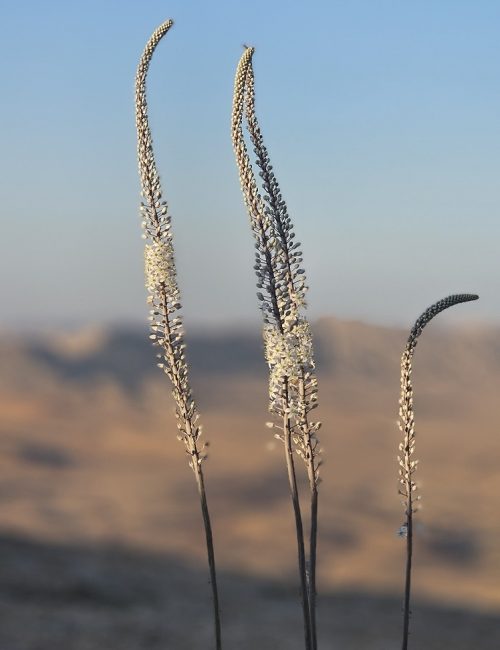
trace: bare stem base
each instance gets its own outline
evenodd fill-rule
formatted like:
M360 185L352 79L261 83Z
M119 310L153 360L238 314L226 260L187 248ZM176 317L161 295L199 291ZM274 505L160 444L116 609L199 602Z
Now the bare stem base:
M214 612L215 638L216 646L216 650L222 650L221 626L219 601L217 583L215 557L212 531L204 483L204 479L201 467L199 464L195 472L196 480L199 494L205 532L211 586Z
M405 589L403 615L403 631L402 650L407 650L408 648L409 637L410 607L411 583L412 556L413 544L413 532L412 511L410 510L406 521L407 531L406 548L407 552L405 578Z
M305 646L306 650L312 650L312 641L309 598L304 543L304 536L301 512L296 477L290 427L288 419L286 415L284 419L285 443L285 456L287 468L289 484L294 512L297 540L298 562L301 590L304 624Z

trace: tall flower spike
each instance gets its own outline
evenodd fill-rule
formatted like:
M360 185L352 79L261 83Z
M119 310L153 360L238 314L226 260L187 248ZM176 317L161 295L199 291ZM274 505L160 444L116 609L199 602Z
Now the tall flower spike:
M172 382L180 435L191 457L190 465L195 473L198 464L197 444L201 429L196 425L199 416L192 395L185 355L184 335L180 310L180 293L177 281L171 224L167 203L162 198L162 190L156 166L148 118L146 96L146 78L152 56L157 45L174 23L169 19L154 32L144 51L138 68L136 80L136 121L138 141L138 157L143 199L141 203L142 225L147 242L145 246L145 282L149 295L151 330L150 338L159 349L160 365Z
M167 203L162 198L162 191L155 161L151 134L149 126L146 92L147 74L155 48L174 23L168 19L155 30L145 48L139 63L136 76L135 95L138 161L143 201L141 205L143 236L147 241L145 248L145 280L150 308L151 333L150 338L159 349L159 366L168 376L172 384L172 391L176 407L178 438L184 443L189 460L189 464L195 475L200 501L205 532L214 608L216 650L221 650L221 634L213 538L205 490L202 464L206 457L204 450L205 445L200 444L201 428L198 424L199 415L192 394L185 352L184 334L180 312L181 304L175 264L171 224Z
M301 316L301 311L306 305L305 297L307 289L305 271L302 266L303 258L299 242L294 241L295 235L292 222L271 164L255 111L255 89L252 56L250 56L246 76L245 101L245 111L249 134L257 158L256 163L260 170L259 174L262 180L264 211L270 219L273 230L273 237L279 244L276 248L276 265L282 272L277 274L278 280L286 284L287 300L284 306L283 320L287 323L284 346L288 351L287 358L295 360L289 379L292 396L293 410L302 435L299 450L310 470L308 460L312 461L312 471L310 477L313 484L317 484L318 472L316 465L318 453L318 442L315 438L315 427L308 424L308 415L317 405L317 386L311 328L305 317ZM273 355L268 352L268 357Z
M305 307L306 282L299 242L294 242L293 227L267 152L255 112L254 78L252 64L253 48L246 48L236 71L232 119L232 137L243 194L256 244L257 295L264 318L264 331L265 356L269 369L269 407L271 412L284 420L281 439L284 443L298 537L299 569L302 584L306 584L307 594L303 594L303 607L309 611L304 613L307 648L316 649L315 602L315 582L317 519L317 488L319 481L319 444L315 434L321 423L309 422L309 414L317 405L317 383L314 364L311 329L301 310ZM311 527L308 577L303 575L304 545L300 508L296 488L295 467L290 454L293 448L305 462L311 490ZM263 194L259 189L245 141L243 129L244 117L256 158Z
M252 64L253 48L247 48L241 58L236 77L233 110L233 140L242 187L256 241L256 264L258 296L264 316L265 325L264 334L267 361L270 367L270 410L281 416L281 393L276 389L283 377L287 375L294 414L303 425L308 413L317 406L317 384L310 326L300 310L305 306L306 280L299 243L294 241L295 233L266 149L255 112L254 77ZM242 125L243 111L246 117L249 135L257 157L256 164L260 169L264 194L259 192L244 139ZM287 361L279 354L279 350L283 351Z
M477 300L478 296L474 294L456 294L447 297L433 304L418 318L410 332L401 360L401 392L399 404L399 427L403 435L403 441L399 446L400 456L398 456L399 472L399 493L403 498L402 502L405 509L405 516L404 521L398 532L401 537L406 538L407 548L403 624L403 633L402 650L407 650L408 646L410 607L412 557L413 549L413 516L417 510L413 503L421 498L416 496L417 486L414 477L419 461L413 459L415 448L415 435L413 397L413 389L411 379L413 355L419 338L425 326L437 315L444 310L457 304Z

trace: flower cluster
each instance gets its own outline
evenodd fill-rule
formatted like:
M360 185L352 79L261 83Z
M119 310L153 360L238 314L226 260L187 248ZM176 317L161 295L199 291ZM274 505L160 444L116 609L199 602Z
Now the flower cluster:
M148 300L150 307L150 338L159 349L158 366L170 377L176 409L178 436L185 444L190 458L189 464L196 473L205 456L203 450L198 448L197 442L201 434L201 428L197 423L199 418L191 390L185 353L184 333L180 313L180 293L177 282L170 218L167 203L162 198L162 190L156 166L149 123L146 96L146 82L148 69L156 46L174 23L169 20L156 29L146 46L138 66L136 78L136 122L138 142L138 158L142 197L141 208L143 236L148 242L145 247L145 283L149 293Z
M275 176L255 112L255 92L253 68L251 59L247 71L245 93L245 114L247 122L249 136L254 148L256 159L255 163L259 170L263 192L262 200L265 213L270 216L273 227L272 245L274 254L274 260L278 278L278 283L282 283L287 288L284 292L285 297L281 306L284 320L294 325L298 319L300 309L306 305L305 296L307 289L305 272L301 265L303 259L299 242L294 241L295 235L292 222Z
M415 511L412 504L413 500L412 493L417 490L417 485L413 479L413 475L418 464L418 460L411 460L415 450L415 434L413 408L413 393L411 380L412 364L412 358L414 345L408 344L402 356L401 363L401 392L399 414L400 419L398 424L401 432L403 433L403 441L399 446L399 450L402 455L398 456L400 489L399 494L405 498L404 505L411 509L411 513Z
M437 315L444 310L454 305L478 299L476 294L454 294L438 301L425 310L417 320L410 332L401 360L401 391L399 405L399 428L403 435L403 440L399 447L400 454L398 458L399 470L399 494L404 497L403 504L405 511L406 517L411 517L416 510L413 502L421 498L414 496L418 486L414 480L414 474L417 468L418 460L413 460L415 449L415 431L413 401L413 391L411 379L413 355L419 338L425 326Z
M302 318L292 329L282 333L275 327L271 325L265 325L263 332L265 351L265 358L268 364L270 373L270 410L279 414L283 413L284 406L283 401L283 387L286 381L292 392L297 394L299 383L304 380L306 374L314 371L312 336L310 324ZM292 411L297 418L300 414L300 405L297 400L291 400Z
M265 353L270 372L269 409L278 416L293 418L291 425L298 452L311 467L311 477L316 476L318 466L315 457L319 452L315 435L319 423L308 423L308 414L317 404L317 383L310 326L302 314L307 288L300 243L296 241L292 223L271 164L255 112L254 76L252 64L253 48L246 48L238 65L235 80L232 120L232 136L241 185L255 240L255 266L259 305L263 314ZM244 119L256 158L255 165L259 170L262 192L259 188L244 137L243 125ZM302 454L302 447L307 453Z
M153 293L164 286L168 295L172 296L178 292L176 277L175 263L173 253L173 247L171 239L164 242L155 242L152 244L146 244L145 249L145 284L149 292Z

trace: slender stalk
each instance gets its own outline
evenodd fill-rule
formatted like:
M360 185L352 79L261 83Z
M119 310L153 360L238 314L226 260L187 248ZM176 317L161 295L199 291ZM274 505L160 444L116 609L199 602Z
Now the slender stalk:
M413 517L417 510L414 502L420 500L420 496L415 496L417 486L414 477L419 460L412 460L415 449L415 434L413 400L413 389L411 379L413 355L419 338L424 328L437 314L454 305L478 299L476 294L459 294L449 296L433 304L417 319L409 335L401 360L401 390L399 416L399 427L403 435L403 442L398 446L402 455L398 456L400 488L398 492L403 498L402 504L405 510L404 521L399 531L400 536L406 539L406 557L405 580L403 610L403 627L402 650L407 650L409 637L411 586L413 547Z
M321 462L317 460L318 452L317 448L319 443L314 429L309 422L307 411L303 408L299 426L302 436L302 453L306 466L310 492L310 520L308 585L312 642L312 650L317 650L316 600L316 574L317 552L318 518L318 497L319 469ZM299 383L300 404L305 405L307 401L305 383L302 373Z
M209 568L213 602L215 634L216 646L217 650L222 648L220 612L217 582L215 557L212 530L204 483L204 478L200 463L198 462L199 457L195 458L198 469L195 473L200 500L205 533Z
M309 549L309 598L310 614L312 637L312 646L313 650L317 650L317 636L316 613L316 570L317 548L318 516L318 492L316 483L310 483L310 513L311 519L310 526Z
M170 215L166 201L162 200L162 190L155 162L148 116L146 96L146 82L148 69L156 46L173 25L173 21L168 20L157 28L146 45L137 70L136 81L136 119L139 169L143 200L141 204L143 236L148 242L145 247L145 263L146 285L149 295L151 330L150 338L160 351L157 357L161 360L158 364L170 378L176 409L178 439L184 443L189 459L189 465L194 473L199 496L205 534L214 613L215 643L216 650L222 650L220 615L213 536L205 488L202 465L207 456L205 452L206 444L200 442L202 431L198 423L199 415L193 398L185 352L184 334L181 315L180 292L177 283Z
M408 500L408 508L406 518L406 529L407 533L406 544L406 558L405 581L403 615L403 633L402 650L407 650L409 638L409 625L411 612L410 607L411 581L412 560L413 548L413 513L411 500L411 496Z
M304 627L305 645L306 649L312 649L312 634L310 616L310 608L304 541L304 535L300 505L295 469L294 458L294 452L292 444L292 431L290 425L290 420L288 414L284 414L283 420L284 440L285 454L288 477L295 520L297 543L299 575L300 578Z

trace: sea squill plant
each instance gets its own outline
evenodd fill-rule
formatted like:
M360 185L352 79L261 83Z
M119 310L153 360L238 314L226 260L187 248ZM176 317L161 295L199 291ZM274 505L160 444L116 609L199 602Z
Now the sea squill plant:
M243 194L255 240L255 269L257 277L258 297L264 321L263 334L266 360L269 368L269 409L276 419L267 425L277 430L275 437L283 443L289 484L295 520L306 650L316 650L316 561L320 451L316 433L321 423L311 421L310 414L317 405L317 385L310 325L304 315L306 282L299 242L294 241L295 233L265 146L255 112L254 77L252 63L254 48L247 47L238 64L235 79L232 114L232 139ZM308 476L310 496L310 521L309 552L306 558L304 533L294 457L296 453L304 461ZM244 120L255 155L263 192L259 190L245 140L243 125Z
M135 99L139 170L143 200L141 205L143 236L146 240L145 251L145 274L150 310L151 333L150 338L158 349L159 366L171 380L177 422L178 438L185 445L190 467L194 473L200 500L205 533L214 611L216 649L221 650L221 630L213 537L204 482L203 463L206 458L205 445L200 439L202 430L196 405L193 397L186 360L179 287L177 282L171 226L171 219L166 201L162 197L162 191L155 161L149 123L146 96L146 80L149 67L155 48L174 23L169 19L154 31L145 48L139 63L136 76Z
M403 497L402 504L404 508L404 521L398 532L401 537L406 539L406 560L403 617L403 631L402 650L407 650L409 637L411 580L413 545L413 517L417 510L417 502L421 499L417 494L417 485L415 478L418 460L414 459L415 447L415 434L413 396L413 390L411 378L413 356L419 338L425 326L437 315L444 310L452 306L469 301L477 300L478 296L474 294L458 294L449 296L440 300L425 310L415 323L411 331L401 358L401 391L399 405L399 427L403 435L403 440L399 446L399 494Z

